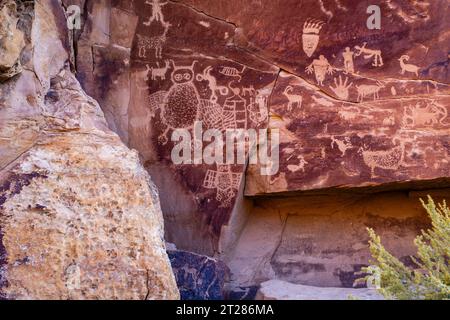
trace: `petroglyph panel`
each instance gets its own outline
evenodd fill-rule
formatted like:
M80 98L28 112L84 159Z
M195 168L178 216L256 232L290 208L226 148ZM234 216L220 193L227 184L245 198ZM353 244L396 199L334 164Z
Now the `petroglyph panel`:
M304 80L282 72L269 102L270 110L269 128L280 128L282 136L280 173L270 179L258 175L256 167L250 167L247 178L246 195L253 195L291 191L307 191L334 188L375 186L414 181L438 179L449 176L450 136L450 99L448 95L426 95L400 99L380 100L380 92L391 86L379 81L373 84L353 84L341 76L335 78L335 84L332 89L343 100L351 94L358 95L357 103L335 99L325 94ZM292 102L285 92L295 92L296 96L302 97L302 108L291 108ZM279 176L286 180L287 186L282 187L273 183Z

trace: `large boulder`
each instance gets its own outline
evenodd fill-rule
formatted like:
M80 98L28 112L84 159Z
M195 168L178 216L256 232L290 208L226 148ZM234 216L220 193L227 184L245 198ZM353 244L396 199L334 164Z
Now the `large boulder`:
M169 257L175 276L182 300L223 300L226 295L225 283L229 278L229 268L221 261L208 257L189 252L176 250L168 250Z
M24 2L24 14L17 17L25 32L26 52L22 61L23 73L0 85L0 229L0 296L5 299L178 299L179 294L166 252L163 237L163 223L158 194L145 169L141 166L137 152L127 148L116 134L109 130L99 105L83 91L70 69L69 46L64 12L58 1Z

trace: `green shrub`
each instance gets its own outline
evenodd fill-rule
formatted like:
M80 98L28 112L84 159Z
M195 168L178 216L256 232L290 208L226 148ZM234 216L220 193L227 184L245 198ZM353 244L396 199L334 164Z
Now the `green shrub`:
M381 239L372 229L368 229L371 240L369 242L373 261L370 262L372 265L362 270L369 275L362 280L378 279L377 290L387 299L412 300L422 299L431 300L446 300L450 299L450 269L449 265L450 255L450 211L445 202L442 204L436 205L431 197L428 197L428 203L421 202L431 219L432 229L427 231L422 231L422 235L418 236L414 242L418 249L417 258L411 257L417 266L417 269L412 270L406 266L399 260L387 251L381 243Z

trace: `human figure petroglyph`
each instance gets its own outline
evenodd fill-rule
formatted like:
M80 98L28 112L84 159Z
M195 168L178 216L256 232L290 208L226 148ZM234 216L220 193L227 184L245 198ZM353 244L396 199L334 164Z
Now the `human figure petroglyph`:
M228 95L229 91L229 89L225 86L221 86L217 84L217 80L215 76L211 73L213 69L212 65L207 67L206 67L202 74L198 74L195 79L200 82L203 81L207 81L208 83L209 89L211 90L212 94L210 99L215 104L218 100L218 94L224 96Z
M355 46L355 49L359 52L355 53L355 56L359 56L364 53L364 59L369 59L373 58L374 60L372 65L376 67L380 67L384 65L382 57L382 53L381 50L377 50L371 49L366 48L367 42L364 42L362 47L358 46Z
M159 62L155 63L157 64L157 67L151 67L148 65L146 65L147 71L151 76L151 80L157 80L157 78L158 78L162 80L166 80L166 74L169 68L170 64L169 60L165 60L165 65L164 67L160 67Z
M163 34L157 36L149 37L137 34L138 44L138 50L139 48L138 56L141 58L147 58L147 50L155 50L155 58L158 59L162 58L162 53L163 47L167 39L167 32L169 28L170 24L167 24L164 30Z
M149 21L143 23L144 25L149 26L150 26L151 22L154 21L159 21L164 22L164 17L162 11L162 7L166 5L169 2L162 2L159 0L148 0L144 3L152 6L152 15L149 20Z
M319 33L325 23L319 20L307 19L303 27L302 41L303 45L303 49L307 56L311 57L317 48L320 38Z
M353 146L351 142L349 137L344 137L344 139L342 140L338 139L334 136L331 136L331 146L334 150L334 146L336 145L341 153L342 153L342 157L346 155L347 150L351 149Z
M287 109L290 113L293 109L295 105L296 108L301 108L302 104L303 98L301 95L292 93L294 89L292 86L287 86L284 91L283 93L284 97L285 95L289 101L288 104Z
M217 165L217 171L212 170L208 170L204 179L203 187L207 189L216 189L216 200L220 202L222 207L227 207L231 206L232 202L238 191L243 174L241 173L234 173L229 165Z
M343 52L344 64L345 74L351 73L355 73L353 57L355 53L352 51L351 51L349 47L346 47L345 51Z
M376 85L364 85L356 86L358 93L358 102L363 102L366 97L370 95L374 95L373 96L374 101L379 99L379 93L381 89L385 87L385 85L378 81Z
M413 127L418 126L431 126L439 124L445 125L444 121L448 116L448 112L447 108L432 101L431 103L427 103L423 106L419 101L415 106L410 105L410 106L405 107L404 112L403 121L403 125L408 127L411 126Z
M412 64L406 64L405 61L409 61L410 57L407 55L402 55L399 59L400 64L402 71L401 69L401 74L403 75L407 72L414 73L418 78L419 74L420 67L417 66Z
M327 74L331 75L334 71L334 69L328 61L323 55L319 55L319 59L314 59L312 63L305 69L308 74L315 73L315 77L318 84L318 85L323 86L323 82L325 79Z
M348 80L347 76L343 82L341 75L339 75L339 83L335 77L334 80L335 87L330 86L331 89L340 99L347 100L349 96L349 88L354 84L352 83L351 83L347 85L348 81Z
M268 117L268 109L267 104L268 100L268 96L262 93L258 90L256 91L255 92L256 96L251 96L251 101L247 108L250 120L257 125L258 125L267 121Z
M371 170L371 178L377 177L375 175L375 170L376 168L388 170L396 170L400 168L404 164L405 146L404 142L397 139L393 139L399 141L396 146L390 150L386 150L374 151L368 150L367 146L361 147L359 150L359 152L362 156L365 163Z

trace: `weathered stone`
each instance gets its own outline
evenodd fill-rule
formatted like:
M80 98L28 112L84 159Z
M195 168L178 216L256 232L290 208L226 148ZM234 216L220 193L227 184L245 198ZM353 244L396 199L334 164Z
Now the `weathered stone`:
M228 279L229 274L229 270L223 262L207 257L184 251L173 251L169 250L168 254L176 279L182 300L223 300L225 296L225 283Z
M25 45L23 32L18 28L17 7L16 3L12 0L0 1L0 82L8 79L21 72L22 70L20 59L21 52Z
M282 281L275 280L262 283L257 296L257 300L384 300L382 296L373 289L360 289L334 288L330 287L326 288L314 287L302 285L297 285Z
M165 249L163 235L163 221L157 192L147 172L140 163L137 152L129 150L115 133L109 130L99 105L83 91L69 68L69 50L63 10L57 1L34 2L32 25L26 26L32 33L27 35L26 41L33 49L21 75L0 85L1 96L0 121L0 247L0 297L6 299L177 299L179 294Z

